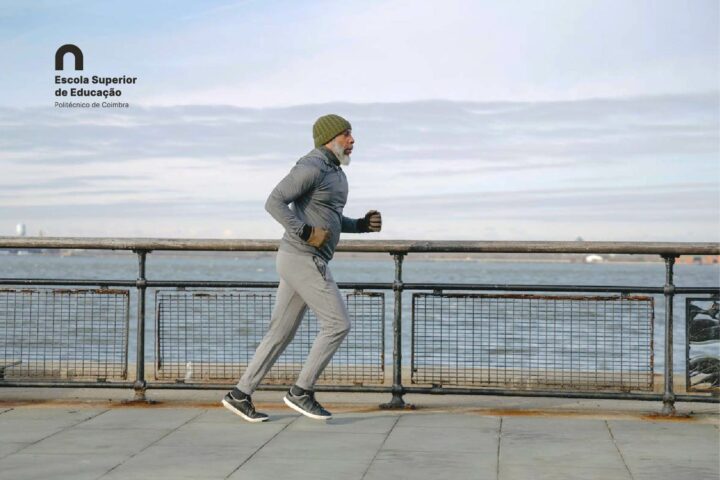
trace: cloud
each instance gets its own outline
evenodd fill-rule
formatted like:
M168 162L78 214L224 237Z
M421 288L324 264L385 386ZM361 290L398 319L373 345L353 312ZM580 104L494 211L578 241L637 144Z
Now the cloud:
M194 231L213 237L229 229L238 234L276 236L279 230L263 208L265 197L298 158L312 148L311 125L317 116L334 111L350 119L357 142L352 164L346 169L351 189L345 215L360 216L369 208L379 208L395 224L384 234L396 237L437 235L422 224L446 225L445 238L458 238L490 231L504 239L533 237L532 224L573 222L550 233L565 239L605 225L608 235L620 239L718 238L706 224L719 226L718 193L720 189L718 91L701 94L669 95L554 102L473 102L431 101L363 104L339 103L260 109L219 106L134 107L126 111L62 111L38 108L0 108L0 163L4 174L0 181L0 221L8 235L15 222L27 219L58 235L72 234L74 227L125 236L122 230L135 219L135 228L161 235Z
M671 219L684 223L691 221L703 222L720 212L720 200L717 183L700 183L652 186L568 188L525 191L481 192L473 194L419 195L399 198L395 197L378 197L371 199L399 216L405 216L408 211L416 218L440 218L446 215L455 218L541 220L551 223L558 221L571 221L610 224L616 221L636 221L649 226L657 222L666 222Z

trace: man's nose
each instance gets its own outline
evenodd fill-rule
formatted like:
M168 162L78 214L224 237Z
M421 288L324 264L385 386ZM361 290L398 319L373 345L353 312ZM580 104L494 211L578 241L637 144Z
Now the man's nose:
M353 136L351 135L350 134L349 139L350 144L354 144L355 141Z

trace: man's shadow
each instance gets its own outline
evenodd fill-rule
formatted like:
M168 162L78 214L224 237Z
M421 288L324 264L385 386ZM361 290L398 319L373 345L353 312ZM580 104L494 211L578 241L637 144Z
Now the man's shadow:
M330 420L315 420L308 418L306 419L318 425L326 424L329 425L347 425L380 418L396 418L393 415L357 414L353 412L335 414ZM301 413L296 415L290 414L281 414L279 415L273 415L271 420L291 419L301 419L304 417ZM352 414L352 416L344 416L348 414Z

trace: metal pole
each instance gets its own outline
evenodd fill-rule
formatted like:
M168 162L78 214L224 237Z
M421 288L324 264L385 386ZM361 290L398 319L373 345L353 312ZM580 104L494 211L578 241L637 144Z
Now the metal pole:
M675 262L676 256L670 255L662 255L665 261L666 271L666 280L664 288L665 302L665 353L664 386L662 415L671 416L675 414L675 407L674 405L676 397L673 391L673 311L675 288L673 281L673 267Z
M136 367L136 378L134 384L134 401L147 401L145 393L147 386L144 369L145 355L145 314L146 292L147 285L145 274L146 258L147 250L134 250L138 255L139 265L138 278L136 282L138 300L137 307L137 344Z
M402 273L402 262L406 253L392 253L395 263L395 278L393 283L394 299L393 342L393 375L392 396L391 401L380 405L380 408L387 409L402 409L406 408L413 409L415 405L406 404L403 399L404 389L402 385L402 294L403 290Z

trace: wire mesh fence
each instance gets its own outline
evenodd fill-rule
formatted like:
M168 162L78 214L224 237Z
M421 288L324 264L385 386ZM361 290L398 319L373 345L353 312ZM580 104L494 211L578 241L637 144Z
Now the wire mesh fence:
M0 289L0 378L15 379L23 378L81 380L107 380L127 378L128 333L129 311L129 290L24 288L20 289Z
M541 388L582 390L652 391L653 386L653 327L654 305L652 296L560 296L513 294L468 294L414 293L412 302L411 379L415 384L482 386L524 389Z
M157 290L156 295L156 379L192 382L225 381L237 381L251 359L258 345L268 328L275 299L275 292L255 290L195 291ZM319 384L381 384L384 380L384 293L356 291L344 294L352 326L351 331L319 379ZM293 340L265 378L264 383L291 384L296 380L319 329L317 317L308 309Z

